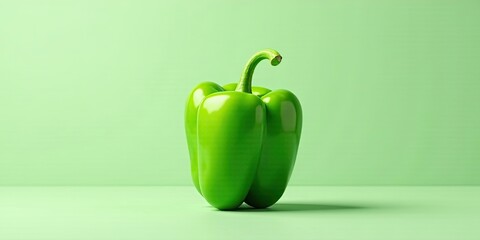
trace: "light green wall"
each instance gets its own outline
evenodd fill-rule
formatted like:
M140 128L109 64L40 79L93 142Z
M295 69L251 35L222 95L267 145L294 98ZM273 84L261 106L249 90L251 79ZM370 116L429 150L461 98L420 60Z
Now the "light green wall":
M208 80L223 84L237 81L244 64L255 51L268 47L278 49L285 60L275 69L262 62L257 69L253 84L275 89L284 87L296 93L304 107L304 130L292 184L352 185L377 184L480 184L480 7L478 1L259 1L34 1L0 1L0 185L68 184L123 185L190 184L188 157L183 127L183 111L187 94L197 83Z

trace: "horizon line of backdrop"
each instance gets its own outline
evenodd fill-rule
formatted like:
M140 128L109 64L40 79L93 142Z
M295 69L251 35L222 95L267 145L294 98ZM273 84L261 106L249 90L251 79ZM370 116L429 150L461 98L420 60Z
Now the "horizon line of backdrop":
M272 68L265 61L258 65L252 84L273 89L289 89L297 95L303 105L304 127L296 165L290 183L296 185L480 185L480 1L387 1L371 0L349 1L223 1L217 0L181 1L89 1L21 0L0 2L0 185L191 185L188 155L184 131L183 113L187 95L194 86L204 80L224 84L237 81L244 65L252 54L264 48L275 48L285 57L280 65Z

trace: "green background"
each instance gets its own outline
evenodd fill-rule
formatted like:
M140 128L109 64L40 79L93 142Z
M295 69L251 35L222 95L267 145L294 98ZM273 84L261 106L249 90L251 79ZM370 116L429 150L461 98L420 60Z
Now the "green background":
M237 81L245 63L253 53L267 47L277 49L284 57L282 64L273 68L261 62L254 76L254 84L274 89L283 88L293 91L302 102L304 113L304 128L296 166L290 183L297 185L476 185L480 183L480 10L478 1L241 1L24 1L0 1L0 185L191 185L187 150L183 124L184 105L189 91L200 81L213 81L223 84Z

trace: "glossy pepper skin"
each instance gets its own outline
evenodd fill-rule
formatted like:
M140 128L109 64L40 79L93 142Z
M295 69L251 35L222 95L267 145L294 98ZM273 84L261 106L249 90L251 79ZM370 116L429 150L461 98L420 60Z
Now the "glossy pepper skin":
M266 208L277 202L284 192L294 166L302 128L302 111L300 103L294 94L286 90L277 90L273 91L262 87L251 87L252 75L257 64L267 58L273 66L279 65L282 58L276 50L266 49L255 54L248 62L245 67L238 85L234 83L223 86L210 82L201 83L193 89L188 98L185 115L185 125L190 157L192 179L197 190L211 205L221 210L231 210L237 208L244 202L255 208Z

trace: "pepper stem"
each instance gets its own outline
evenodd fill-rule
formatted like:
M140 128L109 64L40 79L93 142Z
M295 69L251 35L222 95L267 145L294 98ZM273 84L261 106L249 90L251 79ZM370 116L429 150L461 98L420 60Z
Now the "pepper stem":
M281 62L282 58L280 54L276 50L270 49L265 49L258 52L251 57L245 66L241 75L239 83L236 88L235 91L250 93L252 93L252 78L255 68L259 62L265 59L269 60L272 66L276 66Z

